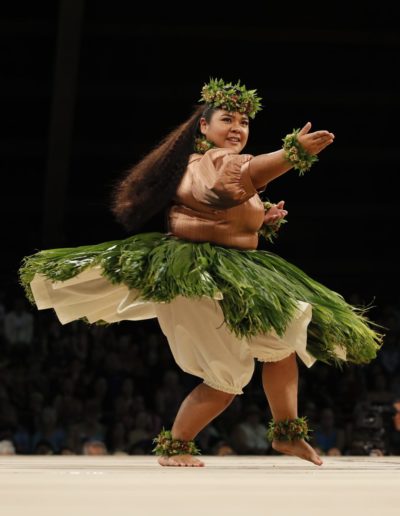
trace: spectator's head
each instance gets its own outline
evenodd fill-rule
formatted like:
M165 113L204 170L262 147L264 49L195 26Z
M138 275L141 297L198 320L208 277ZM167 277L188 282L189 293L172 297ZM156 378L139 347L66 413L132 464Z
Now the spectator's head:
M85 442L84 443L82 449L82 454L85 455L90 455L94 456L107 455L108 453L107 449L103 441L97 440L89 440Z
M342 454L340 450L338 448L334 447L328 450L326 454L328 456L341 456Z
M45 440L42 440L37 443L35 447L34 454L39 455L54 455L54 450L52 446L49 442Z
M60 451L60 455L75 455L72 449L66 446L63 446Z
M219 456L225 456L236 455L236 453L230 445L225 441L220 441L216 443L216 444L213 448L213 454Z
M11 440L6 440L6 439L0 441L0 456L13 455L17 454L13 443Z

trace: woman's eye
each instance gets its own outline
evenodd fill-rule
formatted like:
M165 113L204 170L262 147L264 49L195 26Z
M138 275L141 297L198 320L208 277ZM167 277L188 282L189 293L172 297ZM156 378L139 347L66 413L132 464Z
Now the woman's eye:
M231 118L227 117L222 119L224 122L231 122Z

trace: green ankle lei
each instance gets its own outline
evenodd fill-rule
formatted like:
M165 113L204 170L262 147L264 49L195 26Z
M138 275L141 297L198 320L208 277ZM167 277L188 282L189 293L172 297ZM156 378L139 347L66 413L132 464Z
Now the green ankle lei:
M181 455L185 454L196 455L201 455L200 451L195 444L193 440L187 441L178 439L174 439L170 430L166 430L163 428L156 438L153 439L153 443L157 445L152 451L157 455L166 456Z
M305 417L301 417L303 418L288 419L277 422L271 421L267 430L267 439L272 442L273 440L280 441L291 441L303 439L308 440L310 439L309 434L313 431L309 429L307 421Z
M294 129L292 133L287 135L283 139L283 149L285 152L285 158L292 164L294 169L298 170L300 175L309 170L314 163L318 161L318 157L307 152L298 141L297 137L300 129Z

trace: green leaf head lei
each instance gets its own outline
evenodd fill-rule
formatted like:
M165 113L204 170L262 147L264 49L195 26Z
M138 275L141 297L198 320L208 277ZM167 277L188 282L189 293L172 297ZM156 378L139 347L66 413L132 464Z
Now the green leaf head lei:
M261 101L262 99L256 95L257 90L247 90L245 86L240 84L240 80L235 84L230 82L225 83L223 79L210 79L209 83L204 85L201 91L201 98L198 100L205 103L212 108L223 109L233 112L235 111L247 115L253 119L258 111L262 110Z

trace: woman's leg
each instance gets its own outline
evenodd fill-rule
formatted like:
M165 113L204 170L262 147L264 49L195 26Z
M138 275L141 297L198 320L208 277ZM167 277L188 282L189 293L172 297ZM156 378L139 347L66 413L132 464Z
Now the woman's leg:
M279 421L287 419L293 419L298 417L298 368L295 353L282 360L275 362L264 362L262 372L262 380L264 391L268 401L274 421ZM273 441L272 446L277 451L290 455L295 455L299 457L310 461L318 465L322 465L322 461L315 451L304 439L293 441Z
M172 437L176 439L189 440L194 439L199 432L225 409L234 399L235 395L214 389L203 383L198 384L183 401L176 416L172 429ZM160 456L158 462L164 466L205 466L202 461L190 455L177 455L172 457Z

